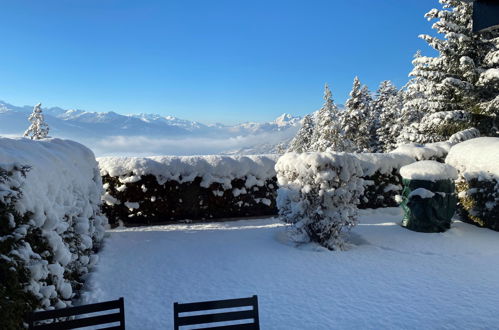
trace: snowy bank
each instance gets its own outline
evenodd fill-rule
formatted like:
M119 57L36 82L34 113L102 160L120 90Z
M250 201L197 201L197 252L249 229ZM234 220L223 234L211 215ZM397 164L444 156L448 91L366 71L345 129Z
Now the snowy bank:
M121 220L126 224L143 224L190 219L203 219L270 215L276 213L275 200L276 183L274 166L278 156L274 155L263 155L259 156L221 156L151 157L143 158L121 157L107 157L98 159L105 186L106 192L103 198L105 202L104 210L111 223L116 224Z
M459 179L457 182L457 187L459 194L459 210L463 220L484 227L499 231L499 138L487 137L482 137L469 140L458 144L452 147L445 161L459 170Z
M57 139L48 139L37 141L23 138L15 139L0 138L0 234L0 258L2 262L0 268L0 278L4 279L0 285L0 320L12 322L8 325L17 327L24 312L34 309L46 309L70 305L71 299L77 295L83 281L82 277L87 273L96 260L94 253L103 237L106 220L100 213L102 184L96 160L92 152L82 145L72 141Z

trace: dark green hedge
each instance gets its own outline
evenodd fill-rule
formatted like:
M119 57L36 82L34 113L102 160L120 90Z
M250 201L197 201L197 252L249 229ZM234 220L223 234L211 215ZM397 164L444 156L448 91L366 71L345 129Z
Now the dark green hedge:
M220 183L213 183L207 188L201 187L202 177L197 177L191 182L180 183L176 181L168 181L163 184L159 184L154 175L143 175L139 181L131 183L125 183L125 189L118 192L117 188L123 185L118 178L107 175L103 177L107 193L118 200L119 204L112 205L103 204L102 209L112 226L117 226L120 219L126 225L143 225L176 222L180 220L205 220L236 217L276 215L277 211L275 202L277 183L275 178L266 181L263 186L253 186L249 188L245 187L245 178L231 180L232 189L225 189ZM141 206L136 209L129 209L124 202L137 203ZM244 189L248 192L234 197L233 189ZM270 204L266 205L263 200L268 200Z
M398 205L395 199L395 196L400 195L402 191L402 179L397 168L390 173L383 174L378 171L374 175L362 178L365 180L364 193L360 200L359 209L363 209L372 208L372 209L388 207L397 207Z
M483 179L475 178L467 179L461 178L457 185L457 189L459 193L459 198L458 211L463 221L482 227L484 227L499 231L499 183L497 179L493 178Z
M23 216L16 211L15 206L16 201L22 197L22 193L18 187L10 184L10 179L17 171L23 178L30 169L27 167L15 167L10 171L0 168L0 184L9 186L9 190L0 201L0 311L0 329L19 329L23 327L23 319L25 314L37 307L38 302L35 296L23 289L29 284L30 275L18 256L12 253L25 242L30 244L34 252L42 252L47 244L46 240L41 236L40 230L31 230L20 242L15 232L15 230L29 221L29 213Z

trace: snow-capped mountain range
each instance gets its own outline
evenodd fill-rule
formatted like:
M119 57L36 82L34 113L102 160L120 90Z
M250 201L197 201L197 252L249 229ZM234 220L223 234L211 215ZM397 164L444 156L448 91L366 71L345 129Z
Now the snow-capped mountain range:
M207 125L199 122L180 119L172 116L166 116L145 113L124 115L113 112L89 112L81 110L67 110L54 107L52 108L43 108L43 113L50 128L50 135L54 137L69 138L80 142L92 148L97 155L123 154L130 155L174 154L176 155L226 153L236 154L241 153L270 153L275 151L277 145L288 143L296 133L301 124L301 118L283 114L271 122L258 123L250 122L230 126L221 124ZM19 107L0 101L0 136L21 136L29 125L27 118L32 110L31 106Z

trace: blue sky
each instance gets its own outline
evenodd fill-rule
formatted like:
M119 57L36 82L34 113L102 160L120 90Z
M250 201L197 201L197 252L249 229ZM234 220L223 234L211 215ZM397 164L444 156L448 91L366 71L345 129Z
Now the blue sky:
M328 81L337 103L345 103L355 74L374 91L381 80L391 79L398 87L406 83L413 55L419 48L428 55L431 51L417 35L431 32L431 25L422 15L439 4L437 0L286 0L195 0L162 1L134 0L46 0L42 1L0 0L0 99L18 106L40 102L45 106L57 106L95 111L113 111L121 113L156 113L209 123L219 122L228 123L271 120L284 112L300 116L320 108L323 84Z

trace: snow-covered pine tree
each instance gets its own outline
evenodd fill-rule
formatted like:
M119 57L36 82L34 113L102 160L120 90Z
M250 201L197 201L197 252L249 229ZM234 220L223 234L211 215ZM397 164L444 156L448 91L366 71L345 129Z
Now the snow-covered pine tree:
M423 114L418 123L406 125L400 137L398 142L431 142L446 139L456 132L470 127L474 124L481 125L479 121L490 121L490 117L481 119L474 116L469 112L479 112L477 105L483 102L483 87L479 83L483 73L486 54L487 50L492 49L490 40L495 36L491 33L478 35L472 32L472 4L458 0L440 0L443 9L433 9L424 16L429 20L437 20L432 26L443 38L426 35L419 36L438 52L438 57L416 56L413 62L414 68L410 74L413 78L407 87L406 93L411 99L404 107L404 121L408 121L405 117L419 117ZM494 100L489 93L488 101ZM445 114L439 112L449 111Z
M486 134L493 136L499 136L498 122L499 116L499 29L484 32L484 36L487 40L484 48L486 49L482 66L483 71L480 74L478 82L480 101L476 108L478 113L491 117L492 127Z
M332 94L327 84L325 84L324 97L325 102L321 109L318 111L311 141L310 151L322 152L327 151L347 151L347 145L342 133L339 117L339 111L332 98Z
M291 142L287 152L298 152L298 153L310 151L312 139L312 136L314 132L314 128L315 124L312 115L306 115L302 121L302 125L296 136L295 136Z
M371 103L372 99L369 91L366 86L362 86L358 77L355 76L352 90L350 93L350 97L346 103L346 113L342 116L341 125L345 135L345 138L352 143L352 152L370 152L373 148L372 144L374 140L372 136L377 119L375 119L371 110Z
M33 139L37 140L47 138L49 132L49 128L46 122L45 122L41 107L41 103L38 103L33 109L33 111L28 118L31 123L28 129L25 131L24 136Z
M377 143L373 151L378 152L388 152L394 149L396 144L396 136L398 135L398 131L393 128L398 127L402 109L403 101L403 94L398 91L391 81L383 81L380 85L376 93L376 97L373 103L373 112L378 119L376 127L376 131Z

